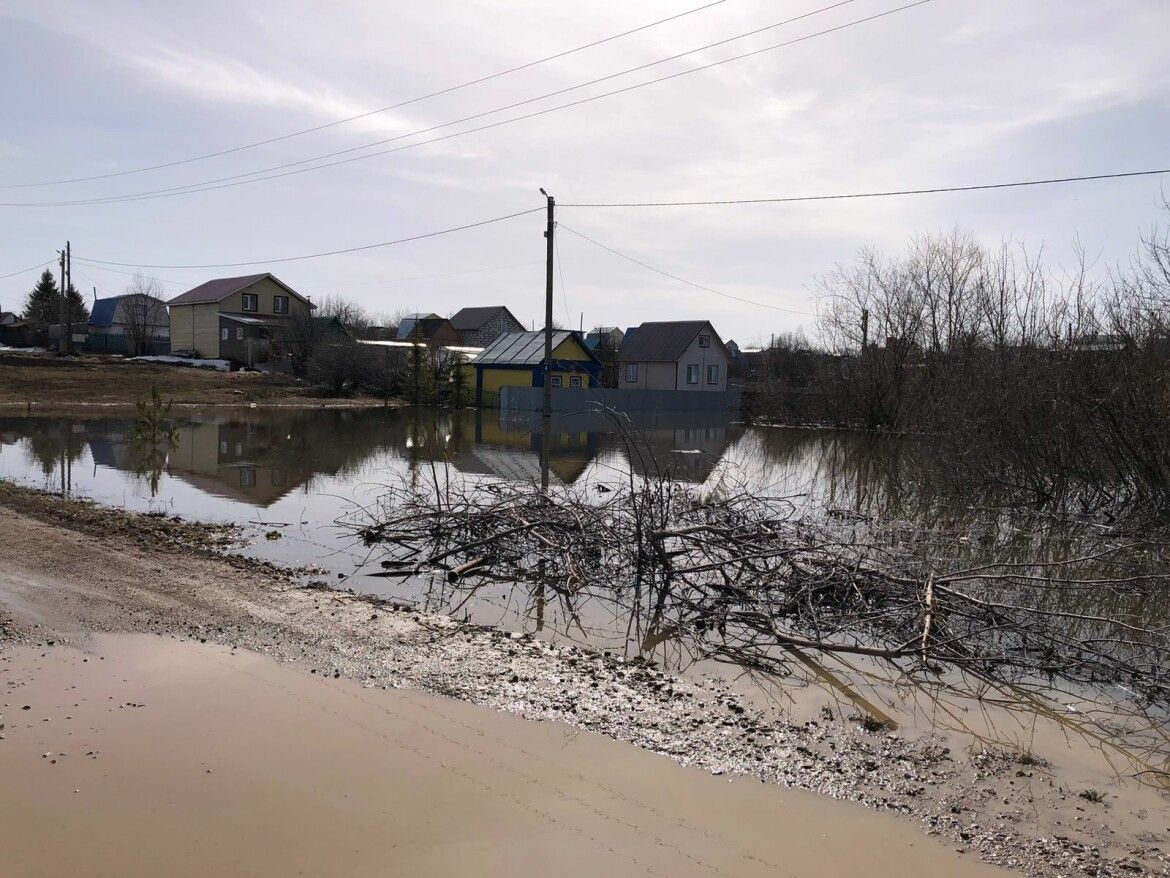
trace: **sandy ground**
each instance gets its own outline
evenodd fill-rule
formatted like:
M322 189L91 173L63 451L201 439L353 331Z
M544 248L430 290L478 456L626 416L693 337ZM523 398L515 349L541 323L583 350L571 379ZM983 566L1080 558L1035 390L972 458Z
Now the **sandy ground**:
M348 679L372 696L385 688L422 690L451 697L441 704L488 718L465 720L465 732L478 736L490 723L520 721L481 710L488 708L546 723L515 728L554 730L562 743L599 734L649 751L598 740L595 746L617 747L605 760L642 759L687 778L704 775L673 766L654 753L703 770L719 789L755 789L754 776L781 802L803 801L800 813L824 815L824 826L867 837L870 814L857 806L828 799L847 799L907 816L884 824L904 848L862 861L864 874L881 874L889 861L900 868L891 874L960 874L977 856L1036 875L1168 874L1163 853L1170 827L1164 800L1110 787L1108 802L1096 806L1078 799L1057 766L1022 764L1008 751L942 754L936 741L873 729L842 719L785 723L768 718L719 680L679 678L644 663L464 624L325 589L307 588L269 568L209 554L199 543L197 525L122 513L9 488L0 495L0 638L86 642L91 632L146 632L267 655L310 690L324 692ZM927 872L909 872L903 865L911 844L938 859ZM820 844L826 864L871 845ZM296 738L306 718L266 725L269 734ZM530 836L548 832L546 818L524 806ZM229 729L239 715L214 713L206 700L208 721ZM804 818L787 817L762 824L764 836L779 830ZM637 800L660 808L677 797L646 793ZM127 692L122 702L160 704L159 697ZM391 703L412 703L413 695L380 692ZM627 768L613 779L635 782L641 769ZM318 738L311 759L329 759L323 740ZM787 849L820 832L815 827L803 830ZM804 798L780 787L813 791L827 798ZM532 781L517 790L547 797ZM706 837L702 821L694 821L690 835ZM596 781L588 760L577 774ZM70 749L47 741L39 753ZM365 758L364 748L347 748L351 759ZM505 744L521 731L495 735ZM68 721L48 713L49 727ZM9 707L3 719L19 730ZM211 532L210 543L222 542L223 533ZM723 866L725 874L752 874ZM702 874L667 869L660 874ZM460 827L444 819L448 833Z
M745 779L720 779L598 736L418 693L364 689L351 681L318 679L255 654L144 635L108 635L86 640L83 651L61 646L11 649L0 660L7 737L0 747L0 872L6 876L309 875L348 876L547 875L926 876L982 876L997 872L953 854L894 817Z

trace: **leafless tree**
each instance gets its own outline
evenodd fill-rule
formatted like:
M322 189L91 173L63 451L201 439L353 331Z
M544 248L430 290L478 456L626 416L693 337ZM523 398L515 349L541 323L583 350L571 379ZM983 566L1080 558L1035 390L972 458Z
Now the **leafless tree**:
M166 306L163 300L165 289L161 281L154 276L136 272L124 291L127 298L122 300L120 317L124 321L125 329L126 353L132 356L139 356L150 352L152 343L158 338L158 327L167 325L168 320Z

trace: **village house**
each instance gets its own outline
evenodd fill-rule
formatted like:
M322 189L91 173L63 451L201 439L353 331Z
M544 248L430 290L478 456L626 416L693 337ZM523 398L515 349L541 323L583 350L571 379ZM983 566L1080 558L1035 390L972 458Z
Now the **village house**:
M604 344L614 351L619 349L625 336L619 327L605 327L599 326L593 328L585 337L586 345L592 350L596 351Z
M460 337L449 320L433 313L426 314L416 313L403 317L398 325L397 336L398 340L420 342L430 347L461 344Z
M104 298L95 299L88 324L86 346L89 350L106 353L122 353L133 356L160 352L160 344L170 339L170 325L166 302L160 299L139 292ZM169 352L168 345L161 345L161 352Z
M545 333L541 331L505 332L480 352L468 367L475 372L475 397L477 405L497 405L502 387L544 387ZM580 335L574 331L558 330L553 333L550 380L552 388L581 389L598 386L601 362L585 345Z
M315 306L305 297L269 273L210 280L169 301L171 347L175 353L183 352L207 359L223 359L242 364L253 365L267 361L292 320L306 320Z
M459 344L466 346L485 347L505 332L523 332L524 327L506 306L465 307L452 316L450 321L460 338Z
M618 389L672 390L692 392L726 391L730 358L724 344L709 321L645 322L632 331L627 332L618 354Z

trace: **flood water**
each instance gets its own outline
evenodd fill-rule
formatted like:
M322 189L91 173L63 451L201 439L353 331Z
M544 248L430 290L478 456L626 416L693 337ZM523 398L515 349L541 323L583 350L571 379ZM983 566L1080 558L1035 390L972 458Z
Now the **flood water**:
M496 411L224 409L177 414L174 441L161 448L134 441L132 416L0 416L0 478L135 511L172 514L209 522L239 524L246 535L245 555L315 569L308 577L473 621L643 656L684 671L699 660L687 642L648 628L649 609L608 600L606 595L548 595L526 583L493 582L470 588L437 576L378 578L378 559L355 534L352 524L392 485L428 490L435 485L541 481L543 441L539 420L509 420ZM550 484L601 497L607 484L660 473L714 495L741 490L790 498L798 514L817 517L854 533L881 528L885 538L897 540L899 529L929 535L949 564L978 563L989 559L1027 563L1076 557L1094 545L1095 521L1073 526L1006 505L993 493L966 491L948 481L946 462L933 454L929 442L745 425L725 416L666 414L638 418L620 430L599 414L555 416L547 442ZM963 739L1026 747L1043 740L1078 743L1079 761L1105 767L1117 760L1165 775L1170 745L1160 719L1128 733L1070 730L1070 720L1008 693L970 692L959 685L926 690L891 681L887 668L858 661L809 661L800 657L801 680L759 685L755 692L803 716L832 700L843 710L860 710L898 725L939 730L940 724ZM1112 589L1055 596L1071 612L1170 619L1165 600L1150 600L1140 607L1122 605Z

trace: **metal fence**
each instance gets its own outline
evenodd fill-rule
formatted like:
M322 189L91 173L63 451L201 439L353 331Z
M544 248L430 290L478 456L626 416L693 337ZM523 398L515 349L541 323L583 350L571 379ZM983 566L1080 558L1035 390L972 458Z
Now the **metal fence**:
M607 408L623 412L648 411L697 412L721 412L739 410L740 394L736 391L629 390L606 388L572 389L553 388L552 393L552 411L571 412L594 408ZM501 410L536 411L543 407L543 388L505 386L500 390L498 406ZM484 406L489 407L485 394Z
M94 353L127 355L126 335L122 334L89 333L82 348ZM170 339L153 339L144 354L154 356L170 355L171 350Z

